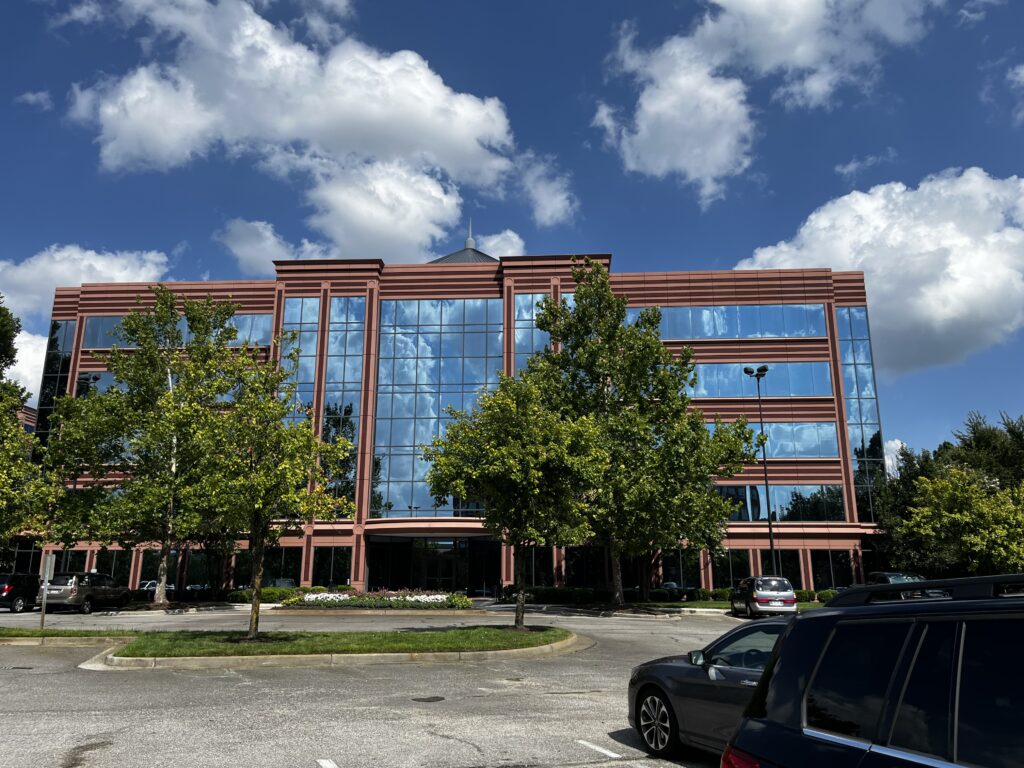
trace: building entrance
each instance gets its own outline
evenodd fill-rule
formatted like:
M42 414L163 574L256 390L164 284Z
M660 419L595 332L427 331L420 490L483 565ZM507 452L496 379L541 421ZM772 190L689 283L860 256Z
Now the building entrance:
M496 586L500 586L500 542L481 537L443 538L412 537L369 537L367 543L368 585L370 589L418 589L448 592L464 592L472 596L492 595Z

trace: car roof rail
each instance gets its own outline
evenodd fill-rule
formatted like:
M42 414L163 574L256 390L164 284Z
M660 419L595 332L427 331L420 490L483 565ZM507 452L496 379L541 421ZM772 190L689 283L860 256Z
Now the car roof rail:
M914 602L960 600L980 600L1000 598L1024 598L1024 574L959 578L852 587L835 596L827 603L826 607L844 607L868 605L873 603L896 602L903 600L903 593L921 593L914 597ZM942 595L928 595L927 592L942 592Z

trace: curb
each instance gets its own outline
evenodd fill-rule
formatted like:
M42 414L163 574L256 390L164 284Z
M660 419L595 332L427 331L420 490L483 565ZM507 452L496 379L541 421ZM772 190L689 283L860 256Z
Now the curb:
M355 609L319 608L297 608L280 606L268 609L277 614L286 615L339 616L400 616L404 617L419 616L442 616L446 617L463 616L481 616L488 615L488 611L481 609L451 609L443 610L421 609Z
M650 608L642 612L626 610L602 610L579 608L555 604L538 604L527 606L526 613L544 614L557 616L576 617L654 619L666 619L677 618L684 615L711 615L718 616L723 615L730 616L731 612L727 609L709 608ZM515 607L495 607L487 609L486 613L494 614L511 612Z
M122 637L114 636L48 636L44 637L6 637L0 638L0 645L21 646L52 646L79 647L97 645L103 645L108 646L122 644L129 641L133 638L126 635Z
M238 656L202 657L120 657L111 655L118 646L107 648L78 667L94 671L127 671L153 669L238 669L300 667L327 667L366 663L432 663L488 661L510 659L537 659L585 650L595 645L595 641L586 637L573 634L566 639L537 647L488 651L342 654Z

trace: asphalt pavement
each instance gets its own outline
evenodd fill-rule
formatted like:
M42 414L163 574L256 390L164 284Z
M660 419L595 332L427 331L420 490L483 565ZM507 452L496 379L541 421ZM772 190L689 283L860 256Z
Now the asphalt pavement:
M724 616L646 617L593 617L530 613L528 623L561 626L595 640L594 646L576 653L544 659L459 663L358 664L346 667L188 671L157 670L90 672L76 666L97 653L97 648L28 647L0 646L0 766L80 768L99 766L307 766L311 768L413 767L466 768L529 766L653 766L666 764L646 758L626 720L625 690L630 668L643 660L696 649L736 625L736 620ZM510 622L509 614L463 617L319 616L268 612L260 620L263 630L408 630ZM146 612L47 616L48 627L166 629L244 629L248 613L224 610L181 615ZM0 613L0 626L38 626L38 615ZM677 765L705 768L717 767L717 757L692 754Z

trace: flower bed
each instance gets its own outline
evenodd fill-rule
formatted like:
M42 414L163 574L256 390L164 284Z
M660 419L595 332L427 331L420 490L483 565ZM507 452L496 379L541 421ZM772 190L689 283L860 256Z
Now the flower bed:
M382 591L362 594L325 592L297 595L283 601L283 605L291 607L308 608L379 609L413 609L424 610L453 609L460 610L472 608L473 604L469 598L461 594L437 593L410 591L386 592Z

